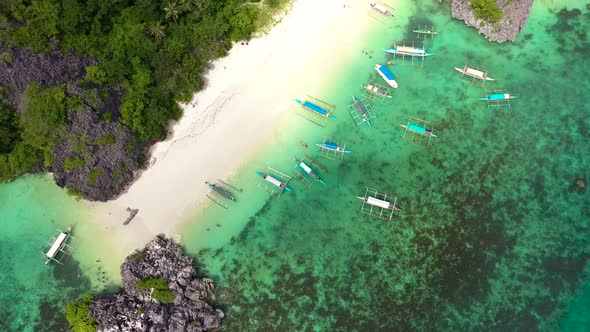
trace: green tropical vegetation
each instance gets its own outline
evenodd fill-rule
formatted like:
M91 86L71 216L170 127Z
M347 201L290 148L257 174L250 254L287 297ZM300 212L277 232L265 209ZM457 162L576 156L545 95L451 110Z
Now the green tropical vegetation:
M82 298L67 305L65 311L66 318L72 328L76 332L94 332L97 328L97 324L90 314L90 310L89 306L93 298L93 296L89 294L85 294Z
M175 298L174 294L170 291L167 280L162 277L156 278L150 278L141 280L137 282L136 287L139 291L144 291L153 289L151 296L153 298L164 304L168 304L173 303Z
M177 103L190 101L194 92L204 87L203 75L212 60L226 55L231 47L231 42L250 38L255 31L271 24L275 13L288 4L291 0L269 0L263 1L231 0L222 1L206 0L5 0L0 2L0 42L8 47L28 48L34 52L50 53L54 50L92 57L98 60L97 65L85 66L84 88L123 91L118 121L132 131L135 140L127 146L128 153L146 151L132 146L165 139L168 121L181 117L181 110ZM67 129L69 112L74 111L81 101L80 97L68 94L66 86L46 87L32 82L25 92L26 107L19 118L3 97L0 104L0 180L7 181L39 165L50 169L53 165L51 154L57 140L64 138L63 132ZM78 159L67 161L68 168L83 167ZM10 53L1 53L0 62L14 61ZM106 137L95 144L114 144L112 137ZM111 122L111 113L100 114L106 123Z
M475 16L480 19L484 20L491 23L499 22L503 18L504 14L498 5L497 6L496 0L470 0L471 7L474 11Z

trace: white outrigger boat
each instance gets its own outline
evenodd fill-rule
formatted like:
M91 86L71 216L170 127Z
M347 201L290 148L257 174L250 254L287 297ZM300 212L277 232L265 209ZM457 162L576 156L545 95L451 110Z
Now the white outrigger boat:
M487 76L487 72L485 72L465 66L464 68L454 67L454 69L465 75L478 79L483 80L491 81L496 80Z
M287 184L279 180L268 174L262 173L264 172L256 172L256 174L264 179L264 180L277 187L288 192L292 192L292 189L287 186Z
M390 96L388 92L388 91L372 84L368 83L369 84L363 85L361 83L361 87L370 92L385 98L392 98L391 94Z
M370 3L371 8L375 10L377 12L387 17L393 18L393 14L385 5L378 3Z
M385 52L397 55L416 56L423 57L430 56L433 54L431 53L427 53L424 48L413 47L409 46L401 46L397 45L393 48L384 50Z
M60 252L64 254L70 254L64 251L64 249L67 245L66 242L71 236L72 225L70 225L67 229L60 233L57 238L55 238L49 250L44 254L46 258L45 263L46 265L53 261L58 262L56 263L63 264L60 259L55 258Z
M375 69L382 78L393 88L398 88L398 84L395 79L395 75L384 65L379 64L375 64Z

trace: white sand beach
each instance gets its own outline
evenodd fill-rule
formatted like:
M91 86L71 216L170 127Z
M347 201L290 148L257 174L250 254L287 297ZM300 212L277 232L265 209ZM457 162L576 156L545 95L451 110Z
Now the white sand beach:
M171 128L172 132L167 141L154 145L150 166L125 193L115 200L105 203L89 203L92 217L113 236L113 240L125 253L142 246L155 235L162 233L172 235L175 228L204 201L209 190L204 183L207 179L225 178L264 145L274 132L287 122L289 115L297 106L293 99L319 89L330 81L330 74L343 69L342 64L360 50L354 45L368 34L368 28L372 21L369 4L363 0L296 0L291 12L266 36L249 41L248 45L235 45L228 56L215 62L214 67L207 75L208 84L206 89L196 94L190 104L184 106L184 117ZM127 207L139 209L139 213L128 226L121 225L128 215Z

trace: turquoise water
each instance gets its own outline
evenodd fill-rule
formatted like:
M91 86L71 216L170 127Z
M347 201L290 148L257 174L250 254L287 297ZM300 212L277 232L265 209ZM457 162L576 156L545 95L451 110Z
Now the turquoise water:
M112 288L117 281L112 272L102 265L109 259L98 255L106 256L102 240L96 237L91 241L80 234L92 234L92 226L79 221L88 219L79 204L71 199L63 190L56 186L50 176L40 175L29 175L21 177L9 184L0 185L0 214L2 222L2 231L0 235L0 281L3 286L0 292L0 331L65 331L67 326L63 313L67 302L85 292L98 292ZM72 223L74 238L67 242L72 245L75 260L68 256L62 260L63 266L55 264L44 265L44 256L38 251L47 249L46 244ZM102 245L103 251L97 251ZM83 261L82 266L77 261Z
M514 44L493 45L460 22L449 19L449 7L429 0L397 5L396 20L386 24L375 22L374 30L380 32L358 47L358 56L345 66L333 85L313 94L337 105L335 122L322 129L295 115L284 120L293 126L273 136L270 145L246 163L230 181L245 191L228 211L213 206L197 213L182 232L186 249L198 256L218 285L218 300L227 307L226 331L357 330L361 331L458 330L587 331L590 325L590 292L588 267L590 227L589 191L578 191L572 186L577 178L589 179L588 60L589 11L583 2L536 1L527 25ZM66 324L61 313L66 302L84 291L102 291L115 277L117 263L106 263L108 252L97 236L93 241L83 238L74 258L65 265L44 267L36 249L57 231L75 222L83 234L100 234L80 221L88 219L82 208L44 176L25 176L12 183L0 185L0 214L2 222L0 279L5 286L0 294L3 305L0 309L0 331L61 331ZM392 45L393 40L415 39L410 29L418 24L434 24L441 33L425 45L434 55L426 60L423 68L397 65L390 66L400 85L389 102L373 105L378 116L371 127L354 127L346 111L352 95L361 96L360 84L380 79L372 68L375 63L393 60L379 51ZM253 173L271 166L291 175L294 164L292 157L307 154L327 166L326 186L316 184L309 190L292 179L293 192L273 200L256 187L260 180ZM460 74L451 68L467 63L485 66L496 80L487 87L505 88L517 96L509 110L488 111L479 99L485 92L460 81ZM359 214L360 203L355 197L363 194L366 186L397 194L400 211L388 222ZM402 140L403 131L399 126L411 116L431 121L438 136L429 147ZM312 145L330 136L343 138L353 152L340 162L321 158Z
M575 189L576 178L588 180L590 123L587 115L588 63L585 59L590 49L587 36L590 12L582 2L563 4L536 1L527 25L514 44L491 44L461 22L450 19L448 6L425 0L398 8L396 22L382 26L383 32L358 47L358 57L345 68L322 98L336 104L336 122L326 128L315 127L294 116L291 120L297 128L273 139L281 148L269 148L259 160L252 160L238 172L236 180L252 175L238 184L246 188L244 205L198 213L192 227L183 233L187 249L200 257L220 289L220 301L227 305L226 331L347 330L378 331L435 330L550 330L581 331L589 328L588 291L583 271L589 256L590 210L589 192ZM354 127L345 110L353 95L362 94L359 84L378 78L372 67L375 63L393 60L378 50L392 46L394 40L415 39L410 30L417 24L434 24L441 33L425 45L435 55L425 60L424 67L391 65L400 85L391 101L373 105L378 116L369 126ZM294 165L292 156L306 153L327 166L326 186L316 184L309 190L292 181L295 192L264 202L264 193L256 188L254 172L269 165L289 174ZM453 66L462 67L466 63L485 66L496 81L488 83L486 88L505 88L517 96L510 109L489 111L479 99L485 91L462 82ZM367 186L397 194L400 211L389 222L359 214L360 203L355 199ZM432 122L436 135L430 147L405 141L399 124L405 124L409 115ZM354 153L337 162L320 158L318 150L300 147L299 140L312 145L331 135L345 140Z

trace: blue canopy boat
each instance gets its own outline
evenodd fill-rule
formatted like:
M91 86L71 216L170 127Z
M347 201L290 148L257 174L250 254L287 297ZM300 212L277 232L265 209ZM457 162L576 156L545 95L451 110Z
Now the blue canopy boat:
M302 101L296 98L296 102L303 106L305 108L323 117L329 118L332 119L336 119L335 115L331 115L331 112L309 101Z
M393 88L398 88L398 85L395 79L395 77L393 73L384 65L379 64L375 64L375 69L382 78Z
M385 52L398 55L416 56L423 57L430 56L433 54L431 53L427 53L424 48L420 48L405 46L396 46L393 48L384 50Z
M417 125L411 124L408 125L400 124L401 127L406 129L406 130L414 133L420 135L430 137L438 137L434 134L433 134L431 129L428 129Z
M261 177L268 182L281 189L283 189L288 192L292 192L292 189L291 189L283 182L267 174L265 174L261 172L256 172L257 175Z
M332 142L325 142L323 143L316 143L315 145L327 150L343 153L351 153L351 150L346 149L339 146L336 143Z
M362 121L367 123L370 127L371 125L369 118L368 111L366 106L363 102L359 100L354 96L352 96L353 101L354 103L353 104L355 108L359 113L362 117Z

